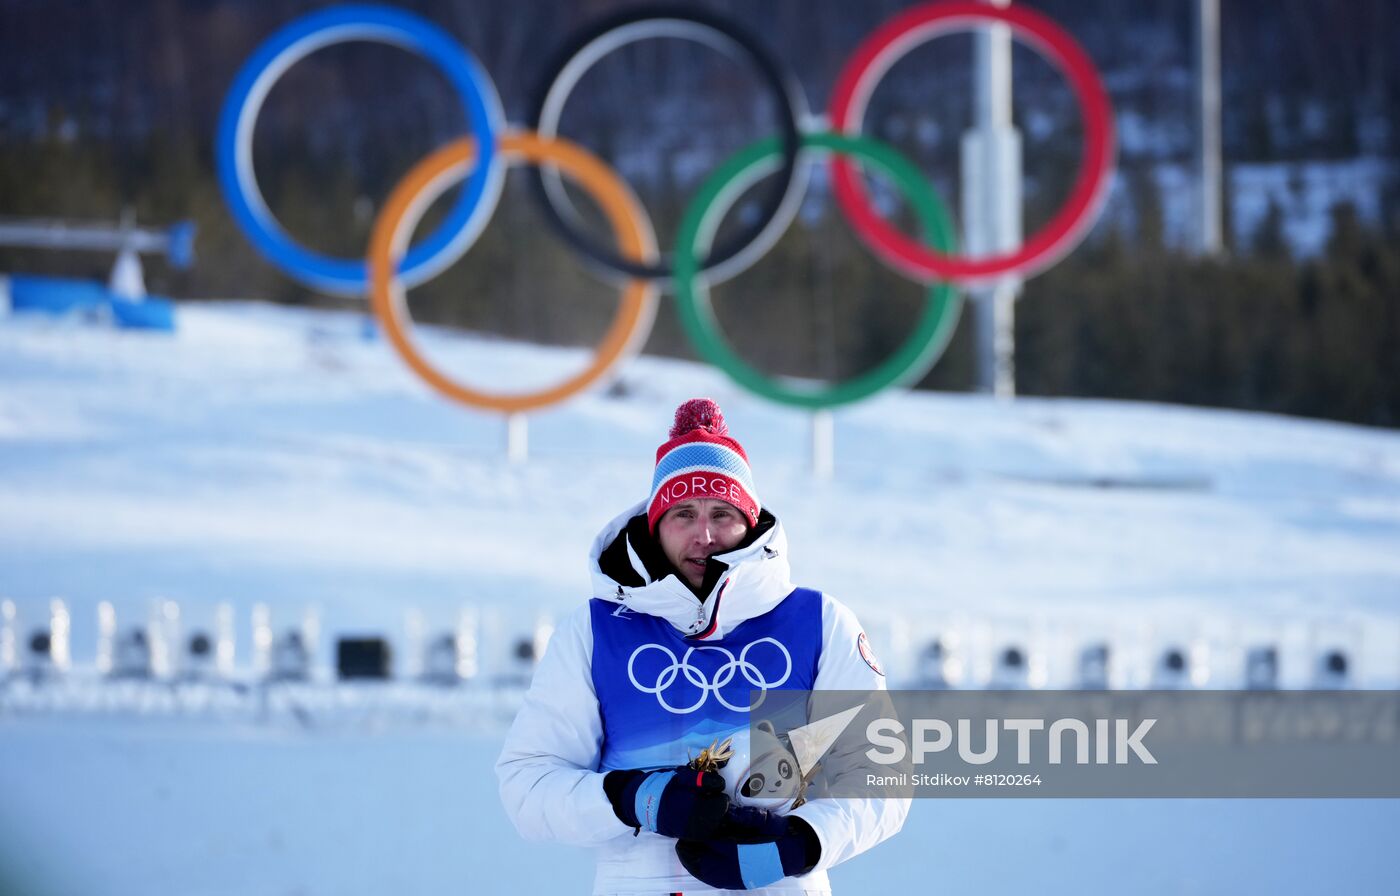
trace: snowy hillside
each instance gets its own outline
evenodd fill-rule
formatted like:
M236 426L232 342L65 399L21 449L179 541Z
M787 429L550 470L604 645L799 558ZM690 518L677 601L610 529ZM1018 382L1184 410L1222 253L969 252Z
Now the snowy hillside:
M336 637L374 632L392 640L399 674L415 669L414 631L452 625L465 608L478 615L482 678L510 672L512 646L588 596L584 553L597 528L643 494L673 407L692 395L714 396L749 453L761 495L789 529L794 579L838 594L861 615L895 682L914 680L929 639L958 635L970 684L983 682L1001 645L1027 646L1041 684L1070 686L1078 646L1102 638L1119 649L1115 684L1145 686L1164 647L1190 644L1205 685L1238 686L1246 648L1278 644L1284 685L1306 686L1320 647L1343 646L1354 658L1357 683L1393 687L1400 671L1400 433L1262 415L1116 403L897 393L836 415L836 475L823 481L810 473L808 417L753 399L708 367L642 357L624 369L620 387L529 418L530 462L507 463L503 421L449 405L424 388L356 315L229 303L183 306L175 336L117 332L75 321L0 320L0 599L11 601L19 646L60 597L71 621L72 676L90 675L99 646L99 606L106 602L121 628L174 608L173 628L207 623L221 603L234 613L233 667L250 675L254 605L264 605L276 630L314 618L317 674L327 678ZM588 853L520 842L498 808L491 769L501 724L488 714L469 726L318 726L16 709L0 710L0 891L114 893L588 892ZM1387 802L921 802L901 838L832 875L847 894L899 887L1090 892L1111 887L1158 893L1375 888L1392 876L1380 857L1400 810ZM578 367L583 354L425 332L430 354L477 385L520 388Z

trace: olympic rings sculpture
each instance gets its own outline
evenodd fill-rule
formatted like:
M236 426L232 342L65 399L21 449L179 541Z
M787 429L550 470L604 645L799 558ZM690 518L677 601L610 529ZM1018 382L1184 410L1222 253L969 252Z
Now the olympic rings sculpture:
M764 637L744 645L737 658L726 648L716 645L699 645L688 648L680 658L664 645L652 643L639 645L630 656L627 667L629 680L638 691L655 695L660 706L671 714L687 714L698 711L712 693L721 705L734 712L747 712L763 704L763 696L754 704L739 706L729 702L721 692L739 673L751 688L763 691L779 687L788 680L793 670L792 658L786 647L774 637ZM775 681L769 682L762 670L748 660L749 650L763 643L772 643L781 654L785 663L784 672ZM662 651L669 659L669 665L659 671L653 685L647 687L637 680L634 667L638 657L649 649ZM687 706L677 707L667 702L664 693L682 676L691 685L699 690L699 699ZM690 659L698 651L715 651L724 655L728 660L716 670L713 682L707 679L703 670L690 664Z
M477 60L438 27L408 12L374 5L337 6L304 16L281 29L254 51L233 82L221 113L216 151L220 186L236 222L266 259L309 287L341 295L365 295L395 350L432 387L451 399L480 409L517 413L560 403L611 374L646 341L662 285L673 288L684 329L701 354L745 388L777 402L816 409L846 404L922 376L943 353L961 312L961 297L952 287L1008 276L1025 276L1051 265L1086 233L1101 207L1113 171L1114 141L1111 107L1097 71L1078 44L1048 18L1029 10L958 0L914 6L880 27L853 52L837 80L827 115L836 131L814 129L800 85L753 38L723 18L686 7L644 7L599 20L563 47L535 95L529 129L507 130L496 87ZM924 177L895 150L859 133L868 102L879 79L911 48L946 33L1000 23L1041 52L1065 74L1084 118L1080 167L1064 206L1016 252L976 259L958 256L949 214ZM252 140L258 114L272 86L290 66L320 48L349 41L383 42L414 52L441 69L467 114L471 135L431 154L405 175L377 216L365 259L329 258L299 245L278 223L261 195L253 168ZM458 383L434 366L414 345L404 291L433 277L459 259L479 237L499 200L507 165L516 161L533 166L532 190L554 230L596 267L623 281L620 308L586 368L556 385L527 393L493 394ZM709 300L709 287L737 275L763 256L788 228L805 194L811 156L829 154L834 196L864 244L901 274L929 286L923 314L899 349L876 368L845 382L804 388L766 376L741 360L725 341ZM744 148L717 167L685 209L671 258L661 256L650 218L625 183L595 156L556 135L565 102L585 72L607 54L632 42L660 37L685 38L748 61L776 99L776 135ZM914 210L921 231L917 239L899 232L872 208L852 156L889 176ZM579 218L562 187L561 175L590 193L603 209L618 245L613 250L581 232ZM760 215L714 246L719 222L741 193L776 172L759 191ZM464 186L439 227L411 247L409 237L428 206L459 180Z

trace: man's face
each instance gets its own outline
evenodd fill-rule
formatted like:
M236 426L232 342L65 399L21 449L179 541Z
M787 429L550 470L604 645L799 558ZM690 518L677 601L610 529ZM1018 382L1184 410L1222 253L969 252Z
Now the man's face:
M658 524L657 534L664 554L683 579L693 587L698 587L703 581L707 560L710 556L731 550L743 540L748 528L746 519L733 505L717 499L702 498L684 501L675 505L664 514Z

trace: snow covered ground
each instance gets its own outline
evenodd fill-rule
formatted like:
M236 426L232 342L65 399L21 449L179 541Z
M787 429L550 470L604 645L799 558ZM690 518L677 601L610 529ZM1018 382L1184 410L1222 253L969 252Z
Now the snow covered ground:
M72 321L0 320L0 596L13 602L19 653L57 596L69 612L75 676L94 663L99 603L109 603L121 628L174 604L185 629L206 624L221 602L236 614L235 667L249 669L252 606L266 604L275 630L315 615L318 674L324 677L338 635L383 632L397 644L396 669L410 669L411 617L441 628L469 608L478 615L482 677L510 671L510 646L588 595L583 555L596 529L648 487L652 455L681 399L714 396L750 455L763 499L788 526L795 579L836 593L860 613L894 681L911 681L928 638L957 634L974 684L1006 643L1028 647L1046 684L1071 683L1075 648L1096 638L1116 645L1118 684L1145 685L1163 648L1188 644L1207 685L1236 686L1247 646L1278 644L1284 684L1306 685L1321 647L1345 647L1360 684L1393 687L1400 670L1400 433L1259 415L1136 404L897 394L836 414L836 475L823 482L809 473L807 416L754 400L707 367L642 357L624 370L621 387L530 417L530 462L506 463L503 422L441 402L351 315L226 302L182 307L176 336L117 332ZM588 852L519 842L497 803L491 767L501 728L493 715L458 725L342 724L15 708L0 713L0 892L177 893L588 892ZM920 802L902 836L832 875L847 894L890 888L1058 892L1127 889L1151 893L1383 889L1393 877L1383 858L1400 809L1389 801L957 801ZM581 363L581 353L424 332L431 355L480 386L540 383Z

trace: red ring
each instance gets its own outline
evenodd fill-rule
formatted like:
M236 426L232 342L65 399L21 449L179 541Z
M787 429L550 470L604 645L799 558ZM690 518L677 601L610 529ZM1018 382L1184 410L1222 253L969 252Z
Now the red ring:
M1054 217L1014 252L976 259L940 253L899 232L875 211L851 161L833 153L830 163L835 197L862 240L885 261L915 279L944 279L964 284L1007 275L1025 275L1049 266L1078 242L1090 225L1110 181L1115 141L1111 106L1102 82L1089 57L1067 32L1043 15L1020 7L997 8L974 2L935 2L908 10L883 25L855 50L838 77L828 112L835 130L859 134L861 123L848 121L866 73L893 49L900 54L922 42L987 21L1004 22L1021 39L1035 47L1061 69L1076 96L1083 118L1083 148L1079 169L1067 201ZM893 60L877 73L887 71Z

